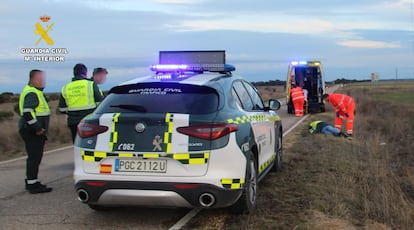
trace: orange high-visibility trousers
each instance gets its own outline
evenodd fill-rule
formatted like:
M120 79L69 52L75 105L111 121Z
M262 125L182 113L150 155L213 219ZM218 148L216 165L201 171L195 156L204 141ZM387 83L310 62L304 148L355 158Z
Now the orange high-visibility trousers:
M338 128L336 129L341 130L342 128L342 124L344 119L346 119L346 132L348 135L352 135L353 133L353 124L354 120L355 104L353 100L346 106L346 109L347 113L339 112L340 117L336 117L335 122L335 128ZM348 117L346 117L346 114L348 114Z
M304 114L304 99L297 99L293 101L294 109L296 117L297 116L303 116Z
M291 89L291 96L294 107L296 117L297 116L303 116L304 114L304 103L305 99L304 97L304 93L301 87L296 87Z

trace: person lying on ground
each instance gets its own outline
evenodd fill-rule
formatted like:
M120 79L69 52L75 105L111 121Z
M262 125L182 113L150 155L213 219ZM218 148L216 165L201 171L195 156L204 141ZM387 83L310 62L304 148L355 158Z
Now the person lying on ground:
M326 122L320 121L322 120L318 120L310 123L309 128L309 132L313 134L317 133L324 134L328 134L336 136L347 137L349 136L347 135Z

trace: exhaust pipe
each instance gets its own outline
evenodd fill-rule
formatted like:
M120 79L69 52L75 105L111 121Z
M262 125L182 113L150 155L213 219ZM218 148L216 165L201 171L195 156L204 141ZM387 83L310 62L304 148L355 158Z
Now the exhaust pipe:
M82 202L83 203L87 203L89 200L89 195L87 191L83 189L80 189L77 191L78 195L78 200Z
M202 194L201 194L199 198L199 202L202 207L210 207L214 205L215 201L216 200L214 195L210 193L204 193Z

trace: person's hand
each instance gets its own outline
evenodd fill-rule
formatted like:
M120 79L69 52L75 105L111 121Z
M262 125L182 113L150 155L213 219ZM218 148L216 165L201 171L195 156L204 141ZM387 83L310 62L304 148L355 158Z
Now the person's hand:
M38 131L36 131L36 135L40 136L44 134L45 133L45 129L41 128L43 129L41 129Z
M338 117L339 119L340 115L339 112L336 112L336 117Z
M345 117L348 118L349 116L348 112L347 114L346 112Z

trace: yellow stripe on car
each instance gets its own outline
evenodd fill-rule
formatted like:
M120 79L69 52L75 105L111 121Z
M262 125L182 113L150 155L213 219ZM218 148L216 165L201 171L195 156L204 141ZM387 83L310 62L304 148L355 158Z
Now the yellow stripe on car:
M115 151L115 146L118 141L118 135L117 124L119 120L120 113L115 113L113 116L112 121L112 125L110 137L109 148L111 151Z
M92 152L83 150L81 151L82 157L82 159L85 161L90 161L95 162L94 152Z
M160 154L154 153L144 153L143 156L143 158L159 158Z
M167 126L167 129L165 133L164 134L164 143L166 146L166 151L167 153L171 153L172 147L172 141L173 125L173 114L170 113L166 113L165 121Z
M259 170L259 174L263 172L276 158L276 153L274 153L270 159L269 159L261 165L260 164Z
M121 157L132 157L136 155L132 153L131 153L118 153L118 156Z
M190 159L190 157L188 153L186 154L174 154L173 157L174 159L179 160L183 160Z
M232 124L241 124L248 123L252 121L265 121L263 120L277 121L281 120L280 116L274 116L256 115L253 115L249 116L240 116L233 118L227 119L227 123Z
M106 158L107 157L106 152L94 152L94 157L102 158Z
M222 178L220 182L224 188L233 189L238 189L242 188L242 186L245 182L244 178Z

